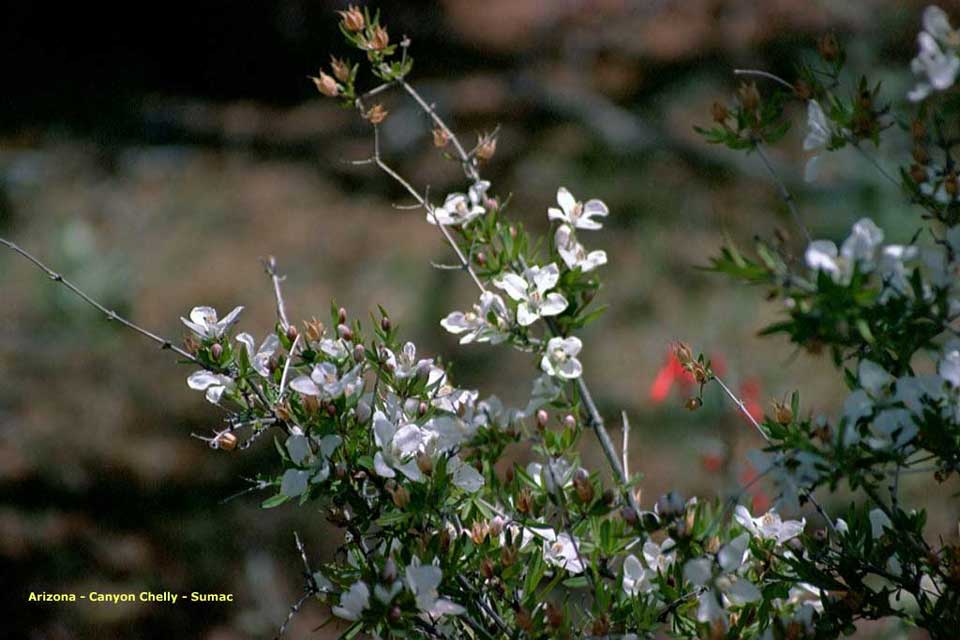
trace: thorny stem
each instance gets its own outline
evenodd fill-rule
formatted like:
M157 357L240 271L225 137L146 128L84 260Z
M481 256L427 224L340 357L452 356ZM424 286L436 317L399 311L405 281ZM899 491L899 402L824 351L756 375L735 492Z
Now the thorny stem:
M777 186L780 193L781 198L787 206L795 222L803 233L808 243L812 241L812 238L802 219L799 214L793 197L784 183L774 169L765 152L763 151L762 144L758 141L755 145L755 150L762 161L770 176Z
M0 244L4 245L32 263L38 268L46 273L53 281L61 284L88 304L103 313L108 321L115 321L160 345L161 349L170 350L193 363L202 366L200 362L194 355L175 345L171 341L148 330L119 315L114 311L107 308L57 272L53 270L35 256L11 241L0 237Z
M295 604L291 606L289 611L285 620L279 629L275 639L278 640L284 636L289 625L293 619L300 610L306 600L318 593L319 589L313 576L313 572L307 558L305 548L297 532L294 532L295 542L303 563L306 582L304 593Z

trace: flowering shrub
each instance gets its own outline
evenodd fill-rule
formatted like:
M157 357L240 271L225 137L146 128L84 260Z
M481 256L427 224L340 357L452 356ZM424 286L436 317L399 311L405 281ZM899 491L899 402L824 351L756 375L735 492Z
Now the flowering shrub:
M590 235L612 214L600 199L580 200L562 186L545 212L553 232L539 241L513 220L480 169L496 153L496 134L484 135L468 150L410 83L410 41L394 42L379 16L352 7L341 13L340 29L358 61L334 60L313 80L321 93L356 111L372 126L373 152L365 161L405 188L450 248L478 297L470 309L452 311L438 323L465 345L488 343L528 354L536 376L526 406L513 408L456 385L442 360L425 356L400 336L383 308L368 324L335 307L328 320L289 321L275 261L266 264L276 297L278 321L263 337L234 332L242 307L222 317L210 307L195 307L182 321L190 333L182 348L116 315L15 244L1 240L107 315L162 345L196 368L187 384L228 413L223 427L205 439L214 450L241 450L268 433L274 437L280 463L258 479L267 510L289 502L318 504L343 535L335 561L315 567L298 537L306 578L305 592L290 616L310 597L329 603L333 616L348 622L347 637L361 633L384 637L564 637L585 636L739 638L828 638L851 633L857 620L896 617L926 629L934 639L953 637L960 620L960 548L925 535L925 514L901 503L897 487L902 473L926 473L944 482L960 465L960 341L953 337L960 308L960 204L948 104L938 105L957 77L960 35L936 6L925 10L909 100L920 104L909 130L914 140L913 162L895 177L878 167L921 212L917 235L904 244L884 244L885 233L868 218L859 220L839 247L831 240L809 240L799 259L781 242L759 239L752 257L729 245L711 262L713 270L765 288L783 304L784 318L766 329L814 352L828 350L850 391L838 417L814 417L803 410L799 395L774 405L769 415L728 388L710 359L678 342L650 393L661 401L675 383L691 395L686 406L698 409L705 386L718 385L767 444L749 457L758 474L775 487L776 508L759 514L733 500L685 500L673 492L643 506L624 451L617 453L590 394L578 331L602 315L596 299L607 254L589 247ZM818 62L798 65L796 82L748 69L734 105L715 104L706 140L759 156L772 173L797 224L809 238L793 199L773 172L763 149L788 132L788 104L798 99L807 108L806 177L813 181L822 155L850 145L873 162L868 150L899 122L864 77L847 96L844 53L835 39L820 41ZM380 153L378 128L390 115L375 97L393 89L407 93L433 122L433 143L465 172L465 192L450 193L439 206L390 167ZM582 467L576 450L582 437L598 437L613 479ZM846 484L863 499L840 514L828 514L814 494ZM497 465L511 443L527 443L540 460L525 467ZM809 502L817 510L815 527L779 514ZM754 80L770 81L763 95Z

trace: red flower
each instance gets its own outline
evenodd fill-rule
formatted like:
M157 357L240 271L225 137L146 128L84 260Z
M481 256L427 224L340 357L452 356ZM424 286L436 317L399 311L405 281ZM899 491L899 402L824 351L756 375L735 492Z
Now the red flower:
M671 350L664 364L659 370L649 392L651 401L658 405L666 400L674 384L679 385L686 396L694 383L694 379L691 373L686 371Z

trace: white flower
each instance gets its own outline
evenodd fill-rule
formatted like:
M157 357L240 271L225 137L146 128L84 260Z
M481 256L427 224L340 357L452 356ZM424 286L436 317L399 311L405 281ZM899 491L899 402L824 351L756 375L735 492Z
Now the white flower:
M466 612L464 607L447 599L439 597L438 589L442 580L442 572L439 567L432 565L423 565L418 558L414 557L412 563L406 567L405 574L407 587L414 595L418 608L422 612L432 617L438 617L446 615L460 615Z
M558 253L570 269L579 268L585 273L607 263L607 256L605 251L595 250L588 253L583 245L579 243L571 226L566 223L557 228L555 236L555 241Z
M735 519L754 536L763 539L776 540L778 544L782 544L799 535L805 527L805 518L798 521L788 520L784 522L774 509L759 517L753 518L745 506L739 504L735 511Z
M951 386L955 388L960 387L960 349L948 347L941 358L938 367L938 375Z
M374 432L376 444L381 449L374 455L374 470L380 477L393 478L396 474L394 470L398 470L411 480L418 482L423 480L423 475L418 467L414 456L420 451L424 450L430 439L429 434L416 425L411 423L399 427L379 409L374 415Z
M394 354L390 349L385 349L386 355L386 364L393 372L395 377L402 379L410 378L422 372L428 374L433 364L433 359L422 359L418 360L416 356L416 347L411 341L404 344L400 354Z
M328 362L323 362L314 366L310 376L300 376L291 381L290 388L304 395L328 398L336 398L342 395L352 396L360 385L362 385L361 370L362 366L358 365L340 377L336 366Z
M548 219L553 220L559 220L565 222L578 229L596 230L602 228L602 223L593 218L598 217L606 217L609 213L607 206L600 200L592 199L584 203L578 202L565 187L560 187L557 193L557 199L560 209L553 207L548 208Z
M462 334L460 344L479 343L488 342L494 344L500 343L507 339L510 323L508 310L502 298L498 295L489 291L485 291L481 294L479 304L475 304L472 311L464 312L456 311L449 314L441 322L441 326L451 333L458 335Z
M871 534L874 539L881 537L884 533L886 529L893 529L893 524L889 518L880 508L869 511L869 518L871 525Z
M211 307L202 306L193 308L190 313L190 320L181 317L181 321L190 329L199 336L206 339L215 339L221 337L236 321L243 308L239 306L232 310L226 317L218 321L218 313Z
M234 381L230 377L201 370L193 373L188 378L187 383L190 388L196 390L205 391L205 396L208 401L214 404L218 404L225 391L234 387Z
M537 410L553 401L561 391L561 387L555 379L548 375L544 374L534 380L531 397L526 407L521 414L526 417L532 416Z
M577 553L578 543L566 533L560 533L552 540L545 541L543 547L543 552L545 561L552 565L562 568L573 574L583 573L584 567L583 563Z
M862 218L854 224L850 235L844 242L839 252L833 242L825 240L817 240L810 243L805 253L805 261L810 269L827 272L835 282L844 283L849 280L855 267L859 267L861 271L871 271L875 266L875 259L877 251L883 241L884 233L870 218Z
M369 601L370 593L369 589L365 583L360 580L352 584L348 591L341 594L340 605L332 607L333 614L340 618L352 621L356 621L360 619L363 611L369 607Z
M749 534L744 533L718 550L715 564L708 558L699 558L688 561L684 568L684 578L694 586L706 587L700 595L697 618L701 622L709 622L725 619L725 610L721 599L733 606L739 606L760 600L762 596L757 587L737 573L748 556Z
M484 477L471 465L464 463L457 455L448 460L447 469L451 476L451 480L454 485L470 493L475 493L481 489L485 483Z
M649 540L643 544L643 556L647 565L651 570L663 572L667 571L673 564L675 560L675 549L676 543L672 538L667 538L659 545Z
M554 337L549 340L544 354L541 360L541 369L549 375L566 379L576 379L582 375L582 365L576 356L580 353L582 346L581 340L576 337Z
M280 345L279 339L275 333L272 333L265 338L259 349L255 349L255 345L253 337L247 333L241 333L236 336L236 340L240 342L245 346L251 365L255 371L264 377L270 377L269 364L270 360L276 353Z
M822 108L816 100L808 100L808 116L807 121L808 131L803 144L804 151L818 151L807 162L805 169L805 180L810 183L816 179L820 156L820 152L824 150L830 141L832 136L828 121Z
M950 25L947 16L938 6L928 6L923 15L924 30L918 34L919 53L911 62L911 69L918 79L915 88L908 93L908 100L915 102L923 101L933 90L944 91L953 85L960 70L960 59L954 51L960 42L960 38ZM946 49L940 46L946 44Z
M494 285L503 290L514 300L518 302L517 321L521 326L529 326L542 316L553 316L561 313L568 307L568 302L562 294L548 292L555 287L559 279L559 270L555 263L551 263L545 267L533 266L525 270L522 276L509 272L494 281Z
M468 194L458 193L448 194L443 206L435 208L427 213L427 221L431 224L439 224L449 226L465 225L486 212L483 205L486 198L486 192L490 185L489 181L480 181L469 187Z
M656 573L644 568L638 558L631 554L626 557L623 566L623 574L622 587L625 593L630 596L635 596L640 593L647 593L653 590L656 586L651 582L651 578L656 576Z

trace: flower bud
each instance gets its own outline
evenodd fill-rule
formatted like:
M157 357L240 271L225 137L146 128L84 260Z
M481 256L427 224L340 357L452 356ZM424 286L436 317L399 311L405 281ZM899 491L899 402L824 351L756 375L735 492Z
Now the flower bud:
M660 516L666 519L674 518L682 514L685 508L685 502L681 495L675 492L671 491L659 498L655 505L656 511Z
M397 565L393 557L388 557L385 562L381 577L382 581L386 583L393 583L397 578L398 574Z
M516 547L510 545L501 546L500 557L500 561L503 566L506 567L512 566L517 560L518 554Z
M294 341L298 337L299 333L295 325L289 324L286 329L286 336L290 341Z
M341 15L343 27L348 31L355 32L362 30L366 25L364 15L355 5L350 5L346 11L337 12Z
M691 411L698 410L702 405L702 400L698 397L691 397L686 400L684 404L685 408Z
M787 403L774 400L773 405L775 420L781 425L785 426L791 424L794 418L792 409Z
M581 468L575 473L573 481L574 486L577 496L581 503L588 504L594 499L594 488L587 471Z
M630 526L635 526L638 521L638 516L636 511L633 507L629 506L625 506L621 509L620 514L621 518Z
M533 496L528 488L524 487L519 492L516 499L516 504L515 506L518 512L524 514L530 514L533 509Z
M374 105L371 109L364 114L364 118L374 125L378 125L382 123L389 113L380 103Z
M358 343L354 346L353 353L354 362L361 363L364 361L365 355L365 348L363 344Z
M331 56L331 63L330 61L331 68L336 79L345 83L349 81L351 73L349 65L342 60Z
M834 61L840 56L840 48L836 38L832 33L823 35L818 41L817 46L819 54L825 61L830 62Z
M685 342L679 341L674 344L673 352L675 357L680 364L684 366L690 365L693 361L693 355L689 346Z
M546 428L549 418L548 414L544 409L539 409L536 413L536 425L538 430L542 431Z
M399 623L402 619L402 611L399 606L395 605L390 608L388 615L388 619L391 624L395 624Z
M338 335L342 338L347 341L352 341L354 337L353 331L348 325L344 324L338 324L337 329Z
M213 361L219 361L222 356L223 352L223 346L219 343L214 343L210 349L210 354Z
M327 402L325 406L325 410L328 416L332 418L337 415L337 410L336 405L331 402Z
M365 44L365 48L371 51L381 51L387 48L389 44L389 36L387 30L378 24L374 29L372 34Z
M568 429L574 429L577 424L576 418L571 414L567 414L563 419L563 426Z
M422 451L417 453L416 458L416 463L418 468L424 475L428 476L432 475L433 469L433 460L429 455Z
M480 573L485 579L489 580L493 578L495 574L495 568L493 562L488 558L484 558L481 563L480 568Z
M738 90L738 94L741 105L745 111L754 112L759 106L760 102L760 96L755 83L751 82L747 83L743 83Z
M438 148L443 148L449 143L450 137L446 130L441 127L436 127L432 130L434 146Z
M411 497L408 490L404 486L400 485L392 491L392 498L394 505L400 509L404 509L409 505Z
M348 474L348 470L346 466L342 463L337 463L334 468L334 474L337 479L342 480L346 478Z
M489 521L488 525L489 529L489 534L491 538L499 538L499 537L503 531L505 524L505 519L501 516L497 515Z
M511 484L514 480L515 476L515 472L513 466L511 465L506 468L504 475L504 480L506 484Z
M345 307L339 307L337 312L338 322L340 324L346 324L348 316Z
M380 321L380 325L383 332L388 332L391 330L392 324L388 316L383 316Z
M612 506L616 499L616 493L612 488L608 488L603 491L602 495L602 499L603 503L607 506Z
M318 91L323 95L329 97L336 97L340 91L339 86L334 78L322 71L320 71L318 77L311 77Z
M726 106L719 102L715 101L711 107L711 113L714 123L723 124L729 117L729 112Z
M308 341L318 341L322 336L325 330L323 323L318 320L314 317L311 321L305 321L303 322L306 338L307 336Z
M693 362L690 366L690 371L697 383L702 385L709 381L710 373L705 365L699 362Z
M232 432L226 431L217 435L213 442L210 445L222 450L231 451L235 449L238 443L238 439Z
M362 423L366 423L370 418L372 414L370 403L368 401L361 399L358 403L356 409L357 420Z
M477 159L484 162L490 160L496 152L497 142L496 138L486 134L479 137L475 155Z
M482 267L486 265L487 261L486 256L484 252L480 251L475 254L474 259L477 265Z

